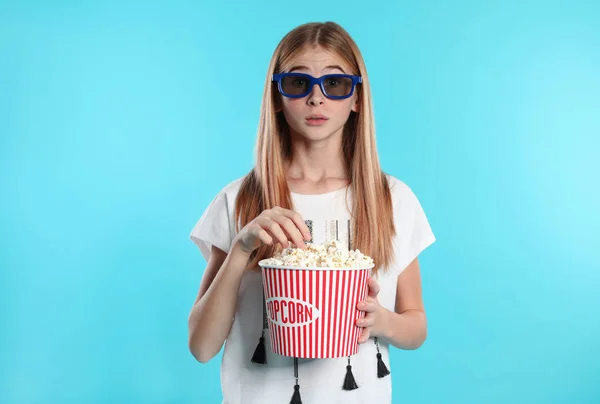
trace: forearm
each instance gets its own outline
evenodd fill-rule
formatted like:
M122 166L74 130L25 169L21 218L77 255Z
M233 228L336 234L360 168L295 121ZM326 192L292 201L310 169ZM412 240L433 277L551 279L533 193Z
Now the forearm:
M233 246L231 250L206 292L193 307L188 320L189 334L189 347L191 352L198 361L205 363L217 354L221 348L230 331L235 313L238 292L245 269L250 255Z
M419 348L425 341L427 334L427 324L425 314L419 310L408 310L400 314L386 309L384 309L384 320L383 324L385 324L380 336L388 340L394 346L400 349L411 350Z

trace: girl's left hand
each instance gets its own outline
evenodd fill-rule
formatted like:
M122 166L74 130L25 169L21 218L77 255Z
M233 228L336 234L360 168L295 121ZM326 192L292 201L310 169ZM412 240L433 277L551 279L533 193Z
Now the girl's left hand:
M385 310L379 303L377 297L380 290L380 286L374 278L370 277L368 280L368 285L369 291L366 300L357 304L357 309L365 312L365 317L357 320L356 325L363 328L360 336L358 342L363 343L367 341L372 336L378 336L382 335L385 311Z

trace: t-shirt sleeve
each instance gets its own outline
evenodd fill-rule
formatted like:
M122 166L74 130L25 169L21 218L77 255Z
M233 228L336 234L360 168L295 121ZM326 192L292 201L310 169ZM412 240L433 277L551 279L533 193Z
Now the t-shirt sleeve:
M232 241L230 229L230 211L226 192L221 191L212 201L206 209L203 214L190 233L190 239L197 245L206 261L208 261L212 246L214 246L226 252L229 251Z
M416 196L408 186L401 182L397 182L393 191L394 195L394 219L396 234L394 241L394 246L395 260L393 272L399 275L418 255L435 241L435 237L430 226L429 222L421 205Z

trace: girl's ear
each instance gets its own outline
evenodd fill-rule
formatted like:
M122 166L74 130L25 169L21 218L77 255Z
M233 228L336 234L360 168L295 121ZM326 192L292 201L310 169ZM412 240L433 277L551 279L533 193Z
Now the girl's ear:
M360 105L359 99L357 96L355 102L353 105L351 110L356 113L360 112L359 111Z
M276 112L278 113L282 111L281 101L279 97L276 97L275 102L275 106L274 104L275 109L275 113Z
M277 84L273 81L272 86L273 97L274 111L278 113L282 111L282 101L281 97L282 97L277 88Z

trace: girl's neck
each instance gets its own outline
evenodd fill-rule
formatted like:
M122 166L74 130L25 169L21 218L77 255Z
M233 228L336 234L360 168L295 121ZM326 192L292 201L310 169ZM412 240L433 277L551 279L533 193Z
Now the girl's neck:
M346 165L340 149L335 152L329 152L323 149L301 150L295 149L293 156L287 163L285 168L288 185L291 191L296 193L309 194L327 193L339 189L348 184L348 174Z
M314 140L298 134L291 131L292 156L285 164L286 177L290 190L297 193L312 194L325 193L339 189L348 184L349 175L342 151L342 140L343 132L341 130L324 139Z

